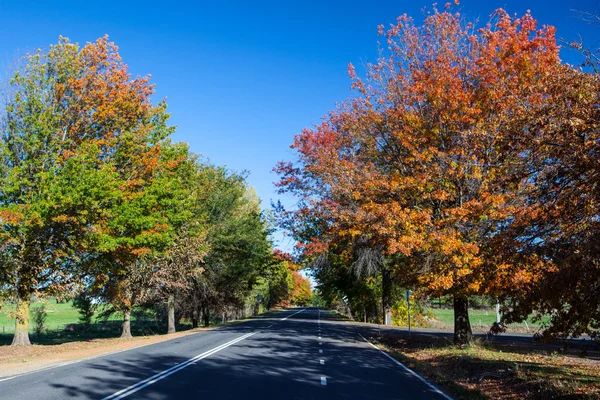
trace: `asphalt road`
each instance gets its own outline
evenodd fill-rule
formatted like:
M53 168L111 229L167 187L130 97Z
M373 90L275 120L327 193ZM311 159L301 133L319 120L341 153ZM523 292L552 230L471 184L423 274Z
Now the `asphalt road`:
M360 326L354 326L338 321L329 313L311 307L268 314L264 317L147 346L47 370L19 376L0 382L0 399L22 400L45 399L200 399L391 399L448 399L426 383L365 341L360 334Z

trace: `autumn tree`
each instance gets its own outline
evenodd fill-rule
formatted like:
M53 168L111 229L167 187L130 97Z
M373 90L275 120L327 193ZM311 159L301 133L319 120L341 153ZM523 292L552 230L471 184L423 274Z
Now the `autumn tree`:
M546 273L517 285L506 285L500 296L505 304L502 324L520 321L535 312L539 318L549 314L550 320L543 333L545 339L586 334L597 336L600 331L600 305L599 223L598 200L600 149L598 102L600 79L595 69L590 73L564 65L547 82L544 93L544 101L530 107L527 117L521 119L520 141L516 147L521 156L522 168L514 169L507 177L517 189L519 203L513 220L496 240L504 260L514 260L513 264L532 260L544 266ZM520 273L507 268L498 280L500 285L508 276ZM589 57L585 66L591 66Z
M407 16L402 16L386 31L382 25L378 30L388 45L382 50L377 63L367 65L367 79L359 79L351 64L349 70L357 95L328 116L322 124L297 136L293 146L299 153L298 163L281 163L277 168L282 177L279 185L283 191L297 194L301 200L299 210L288 215L299 221L322 220L320 235L299 237L304 250L315 253L326 251L335 243L364 246L408 284L434 295L454 295L455 343L466 344L471 338L468 310L468 297L491 290L486 284L507 265L492 261L492 240L514 217L511 186L501 179L515 165L522 165L515 144L520 127L512 123L527 114L532 106L544 102L545 82L561 67L553 27L537 28L536 21L528 14L514 19L501 9L495 13L494 23L480 29L465 23L459 13L435 10L418 26ZM545 270L543 265L531 260L505 283L523 285Z

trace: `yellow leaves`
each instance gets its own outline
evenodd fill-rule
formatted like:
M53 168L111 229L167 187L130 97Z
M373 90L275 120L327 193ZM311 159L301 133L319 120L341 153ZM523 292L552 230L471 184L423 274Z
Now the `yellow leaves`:
M66 223L68 222L73 223L77 223L78 221L78 219L76 217L67 215L60 215L51 219L55 222L62 223Z

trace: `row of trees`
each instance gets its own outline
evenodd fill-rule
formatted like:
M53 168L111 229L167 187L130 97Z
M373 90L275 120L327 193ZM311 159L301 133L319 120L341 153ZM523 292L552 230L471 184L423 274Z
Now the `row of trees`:
M242 175L211 165L191 153L185 143L172 143L166 103L153 104L150 99L155 89L147 77L132 78L115 45L105 37L81 47L63 38L48 50L25 58L25 64L19 66L5 92L0 147L0 300L14 305L16 326L13 345L29 345L29 309L32 296L72 296L78 293L89 301L99 302L124 315L122 336L131 336L130 317L135 306L167 302L169 311L169 331L174 331L176 304L181 316L189 317L196 326L201 318L208 324L211 314L254 303L253 292L262 280L270 283L270 277L286 263L272 251L269 223L261 211L259 200ZM292 285L278 295L280 303L294 295Z
M297 134L292 148L298 152L297 161L278 163L280 192L298 196L297 210L278 209L279 222L298 240L300 256L315 270L321 294L344 299L359 313L373 297L373 282L379 282L384 323L391 323L395 287L413 288L421 296L454 296L455 342L462 345L472 340L468 314L469 297L482 294L499 298L503 305L503 324L522 320L533 312L552 315L546 336L597 334L600 328L600 206L600 139L599 74L561 63L554 27L540 27L529 13L517 18L498 9L489 24L479 29L456 12L433 10L420 26L404 14L388 29L378 27L385 44L376 63L366 64L366 79L361 79L351 64L348 69L355 95L329 114L320 125Z

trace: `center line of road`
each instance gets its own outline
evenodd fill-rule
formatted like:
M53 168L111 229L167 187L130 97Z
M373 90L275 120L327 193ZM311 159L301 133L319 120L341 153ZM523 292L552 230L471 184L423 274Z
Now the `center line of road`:
M286 317L279 320L282 321L286 320L291 317L306 310L307 309L303 309L299 311L291 315L290 315L287 317Z
M170 375L195 363L200 360L210 356L257 333L258 332L251 332L205 352L194 357L182 363L163 371L137 383L104 398L101 400L122 399L138 391L163 379Z
M325 361L322 359L320 359L320 364L323 365L325 364Z
M322 354L323 352L323 350L321 349L319 349L319 353Z
M321 377L321 383L324 387L325 386L327 385L327 381L326 377Z

